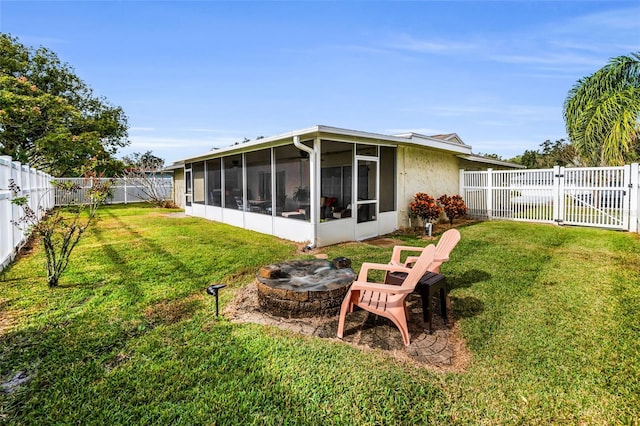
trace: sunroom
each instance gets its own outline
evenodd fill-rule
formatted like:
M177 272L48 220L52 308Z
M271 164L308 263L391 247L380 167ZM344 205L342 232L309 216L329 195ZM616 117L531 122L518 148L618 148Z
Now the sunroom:
M186 214L205 218L303 243L309 246L324 246L340 242L361 240L393 232L405 222L407 198L423 188L414 190L415 184L427 181L436 191L457 192L460 162L469 162L456 156L471 154L470 147L458 140L450 141L413 134L389 136L324 126L310 128L238 144L177 162L171 167L174 171L176 202L184 206ZM415 180L407 179L407 173L415 175Z

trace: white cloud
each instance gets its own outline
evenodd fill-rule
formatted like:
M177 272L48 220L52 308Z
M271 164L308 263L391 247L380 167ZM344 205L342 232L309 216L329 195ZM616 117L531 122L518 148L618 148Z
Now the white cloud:
M469 41L463 42L444 40L420 39L408 34L398 34L400 35L393 36L392 39L384 43L383 46L392 49L413 51L422 53L457 54L463 50L471 50L477 47L475 43Z
M239 134L239 132L232 131L227 129L207 128L186 128L182 129L178 129L187 132L204 133L225 134L235 133Z
M559 106L532 105L521 105L504 103L498 99L492 100L480 99L471 104L422 106L416 107L408 107L401 109L404 111L439 117L475 117L479 118L488 116L494 119L497 117L508 117L512 119L515 117L525 117L538 120L556 116L562 112Z
M596 30L600 32L604 32L613 30L620 31L637 31L639 27L640 7L633 7L629 8L623 8L592 13L581 16L567 21L563 27L558 31L569 31L580 30L585 31Z
M566 66L570 65L601 66L602 62L601 59L590 56L582 55L574 53L562 52L552 52L546 51L533 55L511 54L496 54L491 56L491 59L500 62L519 64L526 64Z
M603 66L608 57L622 55L640 49L640 7L611 10L564 19L558 19L508 32L498 32L491 35L485 34L481 40L469 33L464 39L448 40L421 38L412 34L398 34L379 44L383 48L416 53L445 55L458 57L463 52L471 60L483 60L501 63L529 66L533 68L566 73L596 69Z
M164 137L142 136L135 136L130 137L131 143L130 147L135 148L155 149L160 148L165 150L170 149L176 150L179 149L183 149L186 147L210 147L224 145L225 143L232 144L237 138L227 138L205 139L176 137Z
M224 136L212 138L183 137L178 135L165 136L137 135L130 135L131 144L119 151L118 155L122 156L137 152L153 151L153 154L170 162L192 156L203 154L215 148L227 147L238 141L238 137L228 136Z

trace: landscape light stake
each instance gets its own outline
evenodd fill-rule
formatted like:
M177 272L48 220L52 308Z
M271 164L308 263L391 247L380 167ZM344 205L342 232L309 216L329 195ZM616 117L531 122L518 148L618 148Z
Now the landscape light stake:
M433 236L432 235L433 225L431 222L429 222L425 224L425 234L429 237Z
M219 314L218 305L218 294L219 290L227 286L224 284L214 284L212 285L211 285L206 289L207 293L215 297L216 309L216 316L220 315Z

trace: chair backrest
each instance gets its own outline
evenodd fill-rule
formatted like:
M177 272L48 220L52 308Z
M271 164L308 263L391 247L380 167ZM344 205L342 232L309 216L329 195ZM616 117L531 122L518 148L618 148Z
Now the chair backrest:
M421 254L417 259L407 276L402 283L401 287L415 288L415 287L422 276L428 271L431 264L433 263L436 249L436 246L430 245L423 250Z
M459 231L455 229L449 229L442 235L436 246L435 257L437 259L448 259L451 252L460 240L461 236Z

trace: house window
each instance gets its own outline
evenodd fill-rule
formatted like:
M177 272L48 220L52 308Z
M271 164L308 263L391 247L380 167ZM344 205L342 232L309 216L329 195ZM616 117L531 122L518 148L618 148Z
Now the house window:
M379 186L380 190L379 197L379 208L380 212L396 211L396 148L381 146L380 149L380 179Z
M310 220L310 167L308 154L293 145L286 145L274 148L275 159L276 163L276 181L275 214L279 216L302 220Z
M320 220L330 220L347 218L352 217L353 167L353 159L354 145L349 143L336 142L322 140L321 156L322 160L320 194Z
M244 210L243 197L243 176L242 172L243 168L241 153L224 158L225 194L225 202L224 207L227 208Z
M222 198L221 175L221 161L220 157L215 159L209 160L206 163L207 176L206 185L208 195L207 202L208 205L218 206L218 207L222 206Z
M205 181L204 162L199 162L197 163L193 163L192 169L193 177L193 203L200 204L205 204Z
M272 214L271 179L271 148L253 152L245 154L246 166L247 190L247 210L255 213L268 214Z
M360 144L356 144L356 154L358 155L376 157L378 156L378 146L372 145Z

